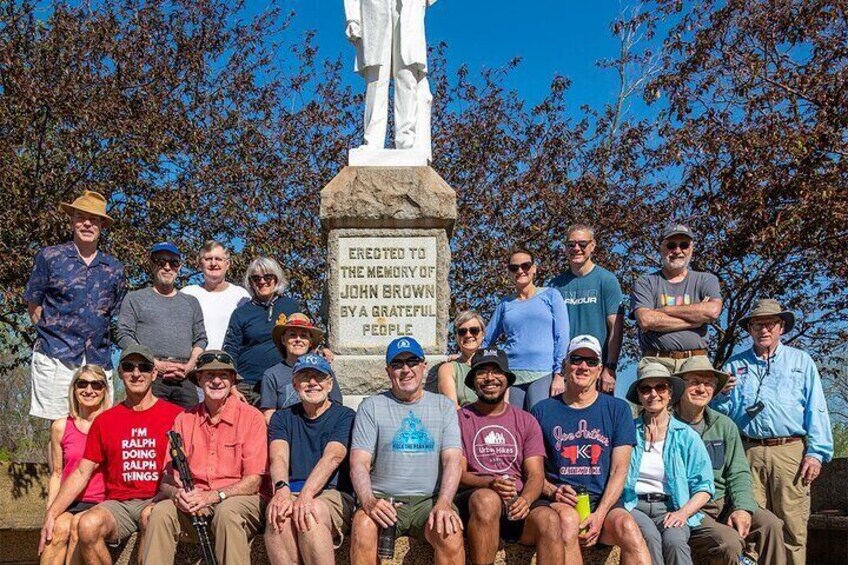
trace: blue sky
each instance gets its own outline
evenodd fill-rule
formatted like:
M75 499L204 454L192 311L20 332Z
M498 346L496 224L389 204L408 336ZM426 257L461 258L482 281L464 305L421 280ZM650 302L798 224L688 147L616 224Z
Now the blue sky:
M595 66L598 59L616 56L618 43L610 30L610 22L620 13L622 6L617 0L584 1L564 0L535 0L524 2L501 0L440 0L428 11L426 22L429 45L444 41L448 46L448 62L452 69L464 63L475 73L486 68L498 68L517 56L522 58L522 64L512 77L511 85L532 103L544 96L553 77L558 73L573 80L569 98L575 108L584 103L597 107L615 95L617 83L614 73ZM340 54L351 61L351 82L359 79L352 72L353 50L344 35L345 22L343 0L282 0L283 10L293 10L297 13L291 33L300 34L310 29L317 32L316 43L325 57L334 58Z
M451 71L465 63L474 75L487 68L499 68L515 57L522 57L522 64L511 76L509 85L531 104L544 97L555 75L567 76L572 82L567 98L570 107L575 110L584 103L599 109L616 95L618 86L615 72L597 67L600 59L615 57L619 48L618 39L611 34L610 24L621 12L622 4L615 0L593 2L566 0L535 0L531 2L518 2L503 0L440 0L428 11L426 20L428 44L433 45L442 41L448 44L447 58ZM348 82L356 88L363 83L352 71L353 51L344 35L345 21L343 0L290 0L282 3L283 9L296 11L290 34L300 35L309 30L316 31L316 42L322 57L351 61ZM635 377L635 365L631 365L619 375L618 395L623 397L627 387Z

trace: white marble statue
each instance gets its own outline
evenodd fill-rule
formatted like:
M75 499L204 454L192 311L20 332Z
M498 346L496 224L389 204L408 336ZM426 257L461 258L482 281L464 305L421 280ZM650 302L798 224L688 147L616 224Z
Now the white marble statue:
M395 149L413 150L430 160L430 111L432 99L427 78L427 51L424 22L426 9L438 0L343 0L347 24L346 35L356 48L356 70L366 80L366 103L364 119L364 142L358 152L383 149L387 126L389 81L394 80Z

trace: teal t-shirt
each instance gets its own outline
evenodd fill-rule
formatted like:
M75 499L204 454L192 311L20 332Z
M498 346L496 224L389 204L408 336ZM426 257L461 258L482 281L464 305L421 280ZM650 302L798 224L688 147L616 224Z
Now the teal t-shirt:
M616 315L623 298L621 288L615 275L596 264L586 276L578 277L569 270L551 280L547 286L555 288L560 292L567 307L572 337L586 334L596 337L602 345L605 360L607 352L607 316Z

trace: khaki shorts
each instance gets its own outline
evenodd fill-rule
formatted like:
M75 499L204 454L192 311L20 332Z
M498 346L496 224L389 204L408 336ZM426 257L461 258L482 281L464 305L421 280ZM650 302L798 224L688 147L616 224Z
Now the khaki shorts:
M434 495L426 496L394 497L395 504L401 504L396 508L398 519L396 524L397 528L396 533L397 536L410 535L421 541L426 541L424 534L425 527L428 521L429 515L435 504L438 497ZM452 508L458 512L456 505L452 503ZM378 498L389 498L384 495L378 495Z
M74 374L79 367L47 356L35 350L32 355L31 368L31 402L30 415L34 417L55 420L67 417L69 410L69 389ZM110 401L113 395L112 382L112 370L105 371L107 378L107 395ZM85 357L82 364L86 364Z
M333 489L327 489L315 498L325 503L328 507L333 528L332 534L334 543L334 548L337 549L342 545L345 536L349 531L355 506L353 497L346 493ZM291 496L292 500L296 500L300 494L294 492Z
M133 499L128 501L107 500L97 505L97 507L107 510L114 518L116 522L116 526L115 537L106 541L113 542L119 542L127 538L135 532L138 531L141 515L145 508L153 505L153 499Z

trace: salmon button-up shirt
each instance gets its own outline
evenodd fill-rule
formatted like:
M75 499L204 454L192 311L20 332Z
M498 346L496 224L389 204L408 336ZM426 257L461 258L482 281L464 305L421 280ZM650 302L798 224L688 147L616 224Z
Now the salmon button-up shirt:
M248 404L230 396L226 401L218 421L213 423L205 404L201 402L193 408L178 415L174 424L174 430L182 435L184 442L184 449L195 487L201 490L218 490L236 483L246 476L266 474L268 455L266 424L260 411Z

